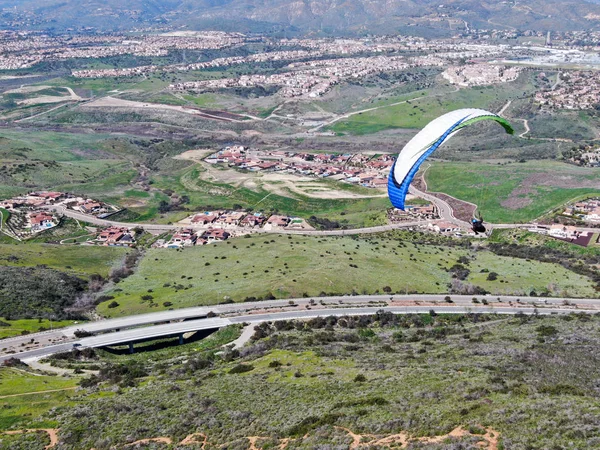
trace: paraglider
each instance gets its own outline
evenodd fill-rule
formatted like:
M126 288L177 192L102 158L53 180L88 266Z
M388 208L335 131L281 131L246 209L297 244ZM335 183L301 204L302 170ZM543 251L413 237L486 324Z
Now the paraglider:
M424 161L449 138L462 129L477 122L485 120L493 120L500 124L508 134L513 134L514 130L508 121L496 114L480 109L460 109L445 114L433 120L407 143L401 151L392 167L388 180L388 195L393 206L404 211L405 205L405 198L411 182ZM474 216L471 222L473 229L476 233L485 232L482 218Z
M476 233L474 234L484 233L486 232L486 228L483 224L483 219L480 214L476 213L474 213L473 217L471 220L472 230Z

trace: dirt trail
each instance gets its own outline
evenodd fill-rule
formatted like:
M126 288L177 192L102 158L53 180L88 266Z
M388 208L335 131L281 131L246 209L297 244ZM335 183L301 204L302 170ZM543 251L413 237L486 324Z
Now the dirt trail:
M201 443L202 444L201 449L204 450L208 442L208 439L206 434L202 433L195 433L189 435L181 441L179 445L189 445ZM198 437L202 437L202 441L198 441L197 439Z
M485 428L485 434L474 434L464 428L459 426L447 434L439 436L429 437L411 438L409 434L405 432L377 439L374 435L368 434L363 435L357 434L346 428L340 427L335 428L345 431L354 440L350 445L350 449L356 449L365 446L398 446L398 448L406 448L410 443L415 442L429 443L431 444L442 443L449 438L460 439L466 437L476 437L480 439L477 445L488 450L498 450L498 441L499 433L489 428Z
M64 391L77 389L77 386L73 386L75 387L70 387L58 389L40 391L24 393L16 394L12 394L8 395L0 396L0 399L16 397L31 395L48 393Z
M348 428L340 427L336 427L336 429L342 430L346 432L353 440L353 441L350 445L350 449L354 449L358 448L361 443L361 440L365 437L373 437L373 435L362 435L356 434L349 429Z
M3 434L10 435L14 435L28 433L32 433L43 432L47 433L50 439L50 443L45 448L46 450L55 447L58 443L58 429L24 429L26 430L5 431L1 433Z
M345 427L335 427L335 429L343 431L353 440L349 447L353 450L365 447L378 446L393 446L399 448L407 448L409 444L419 442L431 444L443 443L448 438L460 439L467 437L475 437L479 439L476 445L483 449L492 450L498 450L499 433L491 428L480 427L486 432L482 434L476 434L460 426L444 435L429 437L412 438L409 434L405 432L383 437L371 434L358 434ZM0 432L0 434L14 435L28 433L46 432L50 438L50 444L44 448L49 450L58 444L58 429L26 429ZM178 445L184 446L186 445L201 444L201 449L204 450L209 443L207 435L203 433L193 433L184 438ZM128 447L138 446L152 443L173 444L173 440L168 437L157 437L138 440L123 446ZM272 441L272 437L256 436L246 436L249 444L248 450L263 450L257 444L259 440ZM278 450L285 450L292 441L302 441L308 438L309 433L300 438L283 438L279 440ZM230 443L220 444L221 448L227 447Z
M477 446L483 449L492 450L498 450L498 441L500 434L496 431L490 428L481 427L485 434L476 434L460 426L443 435L428 437L411 437L407 432L403 432L388 436L379 436L372 434L358 434L345 427L335 427L335 429L345 432L352 438L352 442L348 447L353 450L375 446L392 446L398 448L407 448L409 444L419 442L431 444L439 444L450 438L457 439L468 437L475 437L479 439ZM183 440L177 445L189 445L201 443L203 449L209 444L208 437L203 433L193 433ZM272 437L264 436L249 436L244 438L248 441L248 450L263 450L257 443L261 440L272 441ZM172 439L165 437L143 439L127 445L127 447L155 442L167 444L173 444ZM311 435L307 434L300 438L285 438L279 439L278 450L285 450L291 442L306 440ZM223 448L230 446L231 442L227 442L218 447ZM198 437L202 437L202 441L197 441Z

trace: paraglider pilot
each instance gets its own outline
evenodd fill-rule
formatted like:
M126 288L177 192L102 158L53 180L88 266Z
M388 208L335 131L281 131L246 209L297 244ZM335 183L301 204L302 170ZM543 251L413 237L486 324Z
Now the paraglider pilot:
M475 233L476 235L480 233L484 233L486 232L486 228L483 224L483 218L478 214L474 214L472 219L471 220L472 229Z

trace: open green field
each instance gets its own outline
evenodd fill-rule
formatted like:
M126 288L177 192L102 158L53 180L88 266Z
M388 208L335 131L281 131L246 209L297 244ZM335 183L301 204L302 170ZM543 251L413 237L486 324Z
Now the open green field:
M2 339L19 335L58 328L66 327L71 325L75 322L71 320L55 320L51 321L47 319L29 319L9 320L0 317L0 339ZM3 345L0 341L0 347Z
M28 244L0 244L0 266L29 267L41 265L54 269L80 276L86 277L93 274L98 274L105 277L109 274L110 270L120 262L126 253L127 249L112 247L96 247L64 246L45 244L26 243Z
M115 298L98 306L98 313L112 317L175 308L214 304L229 299L240 302L249 297L264 298L270 295L279 298L357 293L370 294L383 292L384 287L389 286L392 292L445 293L453 276L448 271L462 255L471 258L470 268L471 273L465 282L481 285L493 293L513 293L520 295L534 290L544 292L550 280L556 280L558 292L564 291L575 296L594 296L592 281L555 264L500 257L486 251L472 252L458 248L416 244L385 237L358 239L347 237L318 238L268 235L234 239L223 243L174 251L163 249L148 250L135 273L122 281L106 294ZM499 274L498 281L486 281L483 273L478 272L484 268ZM117 307L108 307L114 300L118 303ZM144 301L141 296L151 296Z
M523 163L491 164L462 162L458 163L446 162L442 163L434 162L425 174L429 191L446 193L460 199L477 204L485 219L494 223L516 223L530 221L573 199L588 195L598 195L600 191L600 173L597 169L574 166L552 161L531 161Z
M28 427L51 427L56 426L57 422L48 417L41 418L39 417L57 406L67 404L74 394L79 378L75 377L68 378L57 376L42 375L11 368L0 368L0 418L0 430L4 430L24 424ZM3 437L0 435L0 448L8 448L3 446ZM42 392L44 391L56 391L54 392Z
M36 159L44 161L80 161L88 159L102 159L97 156L106 151L102 143L112 137L108 134L94 134L39 131L3 130L0 134L0 159Z
M119 141L107 134L94 134L53 132L41 131L29 132L11 130L0 133L0 198L5 198L36 188L63 188L72 192L83 192L95 189L91 186L99 185L97 191L101 191L105 195L119 189L123 184L127 185L132 178L130 162L126 159L129 155L127 151L121 152L118 147Z
M499 86L488 86L445 92L447 88L441 87L442 92L430 91L425 95L421 95L404 103L354 115L346 119L337 122L330 128L337 133L346 133L358 135L369 134L392 128L408 128L421 129L430 121L444 113L461 108L481 108L493 110L498 110L509 100L523 94L524 90L533 92L533 86L527 75L522 75L517 81ZM393 103L393 100L386 100L387 104ZM398 100L404 100L401 96Z
M412 442L409 448L445 449L454 448L481 448L476 442L494 438L494 448L489 440L484 448L513 449L542 448L595 448L600 437L598 395L594 382L598 379L600 363L597 352L600 320L595 316L573 314L565 317L512 317L489 315L419 315L397 316L381 314L356 318L335 318L261 326L261 334L238 355L232 351L187 353L159 358L149 353L137 356L135 361L105 363L102 376L88 379L76 406L65 406L52 418L58 422L62 447L66 450L88 449L108 440L116 447L137 440L168 436L175 446L191 433L203 433L199 440L207 450L222 448L249 448L252 435L257 448L276 448L281 444L296 448L315 448L332 444L347 449L355 437L373 449L391 448L390 438L406 432L406 438L442 436L438 443ZM459 427L467 431L464 436L445 436Z

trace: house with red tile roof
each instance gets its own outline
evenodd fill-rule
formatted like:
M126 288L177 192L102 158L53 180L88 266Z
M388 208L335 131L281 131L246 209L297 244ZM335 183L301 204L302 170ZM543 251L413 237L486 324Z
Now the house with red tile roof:
M33 232L37 232L45 230L56 226L58 222L51 214L44 212L33 212L28 214L28 226Z
M98 236L97 240L104 245L111 246L130 246L135 243L135 239L132 233L128 228L124 227L110 227L101 231Z
M222 229L218 228L210 228L202 234L201 238L206 240L208 244L209 243L226 240L230 237L230 233Z
M202 225L207 225L212 224L218 219L221 214L220 210L219 212L207 212L200 214L198 214L193 217L191 221L193 224Z
M170 248L178 248L186 246L191 246L195 245L197 240L197 236L195 231L191 229L182 229L177 231L165 245L165 247Z
M273 229L282 228L286 227L289 223L291 219L290 218L286 216L277 215L273 215L269 217L270 218L266 221L265 228L266 229L268 230Z
M246 228L259 228L266 220L265 216L254 214L250 214L245 217L244 217L240 223L240 225Z

